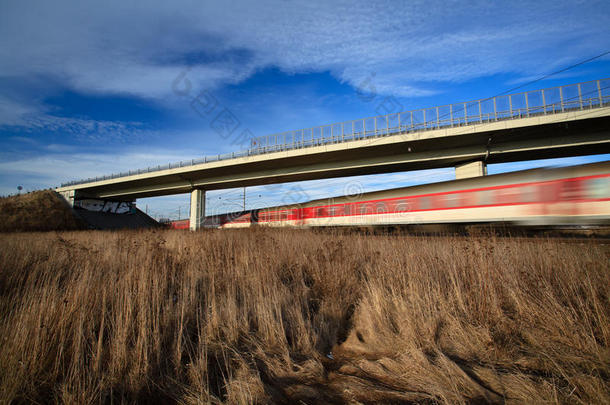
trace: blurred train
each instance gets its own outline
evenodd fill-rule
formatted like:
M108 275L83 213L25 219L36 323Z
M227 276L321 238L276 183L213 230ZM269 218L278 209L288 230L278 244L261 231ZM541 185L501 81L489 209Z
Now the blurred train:
M234 228L249 227L254 225L306 227L319 226L364 226L414 224L465 224L498 223L545 226L554 225L610 225L610 161L598 163L568 167L536 169L422 185L312 201L306 203L207 217L204 226L209 227ZM188 228L188 219L172 223L173 228Z

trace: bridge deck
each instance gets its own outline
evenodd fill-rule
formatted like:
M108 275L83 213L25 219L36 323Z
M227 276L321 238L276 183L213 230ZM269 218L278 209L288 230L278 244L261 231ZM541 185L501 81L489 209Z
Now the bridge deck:
M610 79L596 81L433 108L387 115L321 127L317 133L313 129L296 131L254 139L249 151L191 161L63 184L57 191L75 190L84 195L94 197L119 197L127 199L149 196L185 193L195 188L213 189L281 182L447 166L483 159L488 163L609 152ZM456 106L462 106L461 115L456 115L459 111ZM473 107L479 115L470 114ZM508 102L508 112L502 107ZM544 104L534 102L537 97ZM332 131L341 127L341 132ZM370 121L371 131L367 130Z

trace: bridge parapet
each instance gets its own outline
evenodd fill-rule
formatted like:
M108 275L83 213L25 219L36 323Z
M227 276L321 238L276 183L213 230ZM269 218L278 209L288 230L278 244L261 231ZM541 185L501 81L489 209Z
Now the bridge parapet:
M249 151L254 154L293 149L335 143L448 128L559 113L570 111L598 108L610 105L610 78L518 93L500 95L483 99L388 114L264 136L253 138Z

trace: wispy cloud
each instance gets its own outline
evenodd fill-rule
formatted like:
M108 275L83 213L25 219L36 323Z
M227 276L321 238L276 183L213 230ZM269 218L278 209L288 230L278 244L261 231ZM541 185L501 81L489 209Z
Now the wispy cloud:
M39 116L42 112L40 106L34 105L31 103L20 102L9 98L3 95L0 95L0 126L22 126L26 124L25 117L32 116Z
M59 117L48 115L35 115L22 117L22 122L20 126L24 128L26 132L41 131L60 133L75 140L85 144L90 143L110 142L117 143L131 143L149 139L158 134L156 131L145 128L145 124L138 122L124 122L96 120L66 117Z
M60 134L62 137L84 144L109 142L125 144L137 142L157 136L158 132L150 128L144 123L135 121L119 121L97 120L85 118L57 116L50 114L47 107L35 102L28 103L9 99L0 94L0 129L8 132L16 129L22 134L40 132ZM33 142L31 138L21 136L22 140L27 139Z
M0 76L18 88L20 83L35 77L84 94L127 95L154 101L168 107L187 109L184 98L176 93L175 80L184 73L192 96L201 89L212 89L242 82L264 68L274 67L288 73L328 72L341 82L359 88L373 76L374 93L411 98L432 95L443 91L443 84L503 73L511 73L528 78L610 48L610 6L604 2L588 2L586 6L569 2L546 1L535 5L516 2L499 5L486 2L476 2L465 7L458 3L418 1L399 3L388 1L313 1L306 4L265 0L254 3L242 0L230 4L181 0L170 4L156 0L143 4L117 1L76 5L66 0L51 2L35 0L34 4L15 1L4 2L0 7ZM58 117L43 104L45 93L35 99L0 94L0 124L67 134L82 142L98 142L111 138L114 142L139 140L156 135L139 122L114 122L77 117ZM268 132L291 129L271 127ZM310 121L308 126L324 122Z
M68 180L75 180L83 178L94 177L104 173L108 174L152 166L156 166L162 162L167 163L185 159L191 155L187 150L183 152L151 151L145 153L130 151L118 153L69 153L58 144L55 149L64 153L50 153L39 156L0 162L0 173L18 183L26 185L31 189L55 187ZM5 185L0 190L0 194L13 193L13 186Z
M416 1L405 3L385 1L336 2L314 1L303 4L281 1L215 3L184 0L170 3L158 1L143 3L110 2L75 5L71 2L4 2L0 19L0 76L47 75L83 92L126 93L149 98L162 99L171 95L171 81L187 66L191 66L190 78L196 86L212 87L241 81L262 67L276 66L287 72L330 71L339 79L356 86L371 72L376 72L378 91L403 96L429 95L438 89L427 87L426 83L459 81L506 72L529 75L547 71L555 66L610 48L610 6L605 2L587 2L586 6L572 2L504 3L474 2L465 7L459 3Z

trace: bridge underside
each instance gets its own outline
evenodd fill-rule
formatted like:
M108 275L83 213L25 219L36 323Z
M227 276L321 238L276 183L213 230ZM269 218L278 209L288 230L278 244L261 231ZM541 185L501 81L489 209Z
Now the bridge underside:
M198 189L209 190L308 180L458 166L474 162L482 162L482 169L487 164L606 153L610 153L610 107L592 111L580 111L576 113L557 114L545 120L547 116L535 118L452 128L448 130L430 131L397 135L272 153L143 174L58 189L62 191L73 190L78 198L110 198L128 201L138 198L185 193Z

